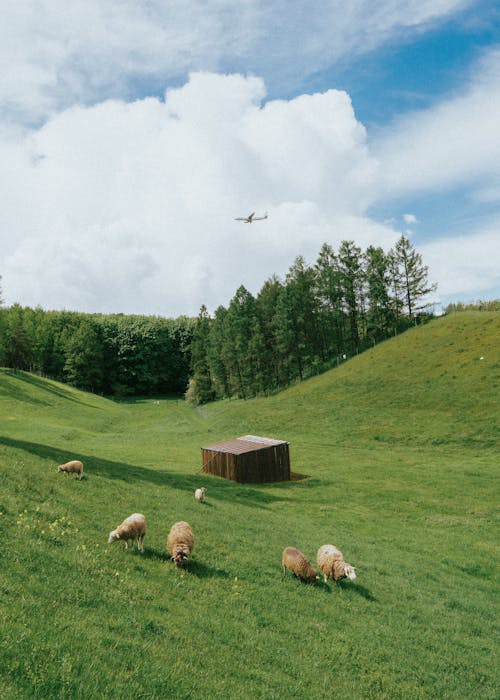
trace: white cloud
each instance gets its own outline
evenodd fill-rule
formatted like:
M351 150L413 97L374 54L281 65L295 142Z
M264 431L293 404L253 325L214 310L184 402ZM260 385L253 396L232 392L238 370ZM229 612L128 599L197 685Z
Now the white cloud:
M364 127L357 121L348 94L334 90L264 103L265 83L257 77L195 73L183 87L168 90L164 101L152 97L129 103L113 99L90 107L72 107L50 118L44 126L25 135L6 131L0 139L2 206L0 213L0 247L2 254L3 295L7 303L102 312L155 313L163 315L196 314L202 302L213 309L219 304L226 305L242 282L255 294L272 273L284 275L298 253L313 263L324 241L337 246L341 239L353 239L364 248L372 243L388 249L399 236L394 219L379 224L367 217L367 208L378 200L381 175L387 176L388 159L377 160L371 154ZM417 246L430 270L430 280L438 282L440 299L463 291L477 294L498 284L493 262L498 259L497 226L463 235ZM246 225L233 219L252 211L269 212L269 220ZM420 142L428 122L421 117L411 132ZM405 224L418 223L415 214L404 214ZM432 115L451 112L444 103ZM487 173L490 161L487 157L480 167ZM421 186L405 182L406 188Z
M414 214L404 214L403 217L405 223L410 224L414 224L418 223L418 219L417 218Z
M428 110L406 115L382 131L372 148L381 163L381 196L395 196L409 192L432 191L449 188L464 184L477 186L499 176L500 146L498 122L500 111L500 50L489 52L476 66L472 82L462 93L444 100Z
M438 301L445 301L451 297L459 295L463 302L480 298L482 294L491 293L498 296L500 281L500 274L498 264L500 257L500 237L498 233L500 226L500 217L494 222L471 235L463 235L435 240L418 246L424 261L429 267L429 279L438 282L438 289L436 297Z
M310 3L260 0L182 0L137 2L133 0L73 0L69 4L47 0L4 3L0 28L0 63L9 68L0 72L0 109L11 118L33 124L72 104L92 104L109 97L131 97L140 81L150 81L150 90L170 79L183 79L189 70L243 70L262 75L274 90L280 85L296 88L307 75L340 61L367 52L407 31L422 29L470 4L472 0L409 0L403 4L388 0L356 0L347 4L340 0L327 0L311 11Z
M0 215L3 284L5 301L54 308L72 308L89 311L117 311L168 315L195 314L203 302L212 308L228 302L241 282L256 293L271 273L284 274L299 253L313 263L324 240L335 244L344 238L354 238L361 246L373 243L390 247L397 235L392 228L368 220L363 211L371 201L377 166L366 148L364 127L356 120L348 95L335 91L261 104L266 89L259 78L195 73L183 87L168 91L164 102L151 98L129 103L111 100L92 107L74 107L62 112L30 135L4 141L0 148L4 167L0 173L4 202ZM248 225L233 220L252 211L269 211L269 220Z

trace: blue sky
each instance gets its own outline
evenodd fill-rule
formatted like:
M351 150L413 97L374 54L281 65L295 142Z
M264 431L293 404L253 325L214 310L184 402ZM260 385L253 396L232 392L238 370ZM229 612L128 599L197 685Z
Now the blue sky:
M0 34L0 146L3 205L0 215L0 271L5 302L52 308L167 315L196 314L203 302L212 310L229 302L240 283L256 294L270 274L284 275L299 253L312 265L324 240L337 247L343 239L390 248L402 231L409 236L429 266L431 281L437 281L436 310L450 301L499 298L500 218L500 12L495 3L469 0L352 1L326 0L322 3L251 0L138 1L134 0L28 0L6 6ZM267 221L246 227L233 219L254 210L269 213Z

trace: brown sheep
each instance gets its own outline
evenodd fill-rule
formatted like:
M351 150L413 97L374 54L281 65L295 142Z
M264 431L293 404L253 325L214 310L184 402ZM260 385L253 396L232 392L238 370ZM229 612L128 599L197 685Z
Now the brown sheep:
M282 559L283 575L286 575L286 569L290 570L298 577L307 582L315 582L319 577L316 571L301 551L293 547L288 547L283 550Z
M343 554L333 545L327 544L319 547L317 554L317 563L319 568L323 574L325 583L330 576L335 582L344 578L352 580L356 580L355 568L344 561Z
M191 527L186 521L178 521L171 528L168 536L166 545L172 559L177 567L187 565L189 559L194 545L194 535Z
M83 476L83 463L78 460L73 460L58 466L57 469L58 472L75 473L78 475L79 480L81 480Z
M112 543L118 540L124 541L125 545L125 549L128 549L128 541L132 540L132 549L136 538L137 540L138 549L142 552L144 552L143 540L146 534L146 521L144 515L139 513L135 513L128 517L114 530L110 532L109 536L108 543Z

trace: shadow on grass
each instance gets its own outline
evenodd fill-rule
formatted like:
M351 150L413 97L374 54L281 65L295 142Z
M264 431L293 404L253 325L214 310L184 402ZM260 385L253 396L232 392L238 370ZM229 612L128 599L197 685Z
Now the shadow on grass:
M55 385L46 380L27 372L16 370L5 370L3 373L13 378L18 382L22 382L26 385L36 388L46 394L51 394L63 399L99 410L103 410L98 407L90 403L85 402L76 396L72 391L61 386ZM48 405L50 402L35 398L30 392L24 391L19 384L18 386L9 389L2 386L2 393L18 400L20 399L29 403L40 405Z
M170 562L171 560L170 554L166 551L159 550L145 546L144 551L141 556L142 558L146 559L157 560L166 562Z
M202 480L210 479L210 490L212 497L218 500L225 500L244 506L266 509L267 505L277 501L284 502L283 494L275 495L268 492L265 485L252 485L247 486L217 477L195 474L191 475L172 471L159 470L99 458L95 456L72 452L42 444L0 436L0 444L26 451L40 458L54 461L54 467L71 459L77 459L83 462L86 476L90 479L95 475L114 480L120 480L131 484L140 482L192 492L194 501L194 492ZM199 507L205 507L210 504L206 503ZM291 482L281 482L285 485Z
M229 578L229 574L225 570L213 567L210 566L196 559L194 559L189 561L186 571L200 578Z
M337 581L337 584L341 589L346 591L353 592L361 596L367 600L373 602L377 600L375 596L365 587L359 584L344 580Z
M200 578L228 578L229 574L225 570L208 566L208 565L196 559L191 559L186 567L179 570L196 576ZM175 570L175 566L171 559L170 555L167 551L163 551L153 548L149 548L145 547L145 550L141 557L147 559L156 560L168 563L172 568L172 570Z

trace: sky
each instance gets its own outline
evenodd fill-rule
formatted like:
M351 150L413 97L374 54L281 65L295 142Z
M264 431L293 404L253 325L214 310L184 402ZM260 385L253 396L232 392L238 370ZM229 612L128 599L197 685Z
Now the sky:
M241 283L254 295L273 273L283 279L298 254L313 266L324 241L336 249L343 239L390 249L402 234L407 235L429 268L429 280L439 286L430 299L436 312L451 302L500 298L500 6L480 0L324 0L320 3L272 0L25 0L3 5L0 32L0 272L3 304L91 312L141 314L165 316L197 315L203 303L212 313L220 304L227 306ZM253 212L269 218L249 224L234 220Z

